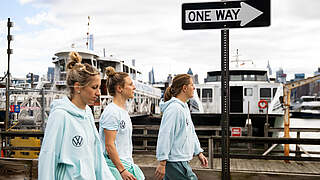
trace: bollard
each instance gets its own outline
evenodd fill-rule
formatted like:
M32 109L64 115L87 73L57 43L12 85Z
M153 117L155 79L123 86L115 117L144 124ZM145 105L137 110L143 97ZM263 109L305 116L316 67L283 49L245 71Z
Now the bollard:
M208 139L208 154L209 158L208 156L210 165L209 168L212 169L213 169L213 138L212 137Z
M25 175L24 180L32 180L32 164L26 164L24 165L24 169Z
M299 144L296 144L296 149L295 156L297 157L301 157L301 154ZM297 139L300 139L300 132L297 132Z
M143 142L143 147L146 152L147 150L147 139L144 139ZM147 134L147 129L145 129L147 128L143 129L143 135L146 136Z
M264 137L268 137L269 125L267 122L264 124ZM269 147L269 144L265 143L264 146L264 147L266 151Z
M252 135L252 126L251 119L247 119L246 121L247 131L247 136L251 137ZM250 143L248 143L248 153L250 154L252 151L252 144Z

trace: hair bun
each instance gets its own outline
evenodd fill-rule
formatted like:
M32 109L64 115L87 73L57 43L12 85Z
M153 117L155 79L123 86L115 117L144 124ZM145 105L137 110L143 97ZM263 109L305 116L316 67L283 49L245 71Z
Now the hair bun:
M79 54L78 52L70 52L69 55L69 61L67 67L67 69L73 69L73 68L77 63L81 63L82 59L82 58Z
M106 75L109 76L114 76L116 73L115 69L113 67L109 66L106 68L105 69Z

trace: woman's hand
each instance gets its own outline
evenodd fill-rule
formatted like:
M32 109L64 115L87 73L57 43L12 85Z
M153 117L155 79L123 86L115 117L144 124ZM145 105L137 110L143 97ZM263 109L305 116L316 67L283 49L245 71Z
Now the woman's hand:
M202 168L203 167L208 167L208 162L207 158L202 154L204 153L199 153L198 158L200 160Z
M120 174L123 180L137 180L129 171L125 170Z
M162 180L164 178L165 172L165 165L164 165L160 163L159 164L155 172L155 174L156 180Z

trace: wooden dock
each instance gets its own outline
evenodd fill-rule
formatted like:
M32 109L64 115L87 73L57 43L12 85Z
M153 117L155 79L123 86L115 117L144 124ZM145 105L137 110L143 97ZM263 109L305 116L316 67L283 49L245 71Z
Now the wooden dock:
M261 180L265 179L280 180L294 179L303 180L320 180L320 162L314 161L291 161L287 163L282 160L269 160L247 159L230 159L230 165L231 179L240 180ZM37 160L12 158L0 158L0 180L10 179L13 180L37 180ZM221 179L221 159L217 158L213 158L213 169L206 168L202 168L196 156L190 163L195 172L200 180L217 179ZM143 171L147 179L154 180L154 171L158 164L156 160L155 155L135 154L134 159L135 163L139 165Z
M230 159L230 170L231 178L235 180L277 180L295 179L300 180L320 180L320 162L310 161L290 161L290 163L287 163L282 160L268 160L246 159ZM195 172L200 180L217 179L221 179L221 158L213 158L213 169L205 168L200 167L200 161L195 157L190 163ZM147 179L153 179L153 175L156 167L158 163L154 155L135 155L134 158L135 163L139 165L142 169L146 175Z

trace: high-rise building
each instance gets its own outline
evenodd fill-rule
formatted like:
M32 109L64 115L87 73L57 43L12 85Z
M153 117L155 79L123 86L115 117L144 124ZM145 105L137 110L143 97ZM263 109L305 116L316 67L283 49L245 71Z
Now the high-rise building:
M279 83L286 83L286 81L287 73L286 75L281 67L277 72L276 70L276 80L275 81Z
M268 64L267 67L269 71L269 75L272 75L272 70L269 62L268 60Z
M152 70L148 73L149 77L149 82L150 84L154 84L155 82L154 74L154 70L152 66Z
M193 73L191 69L192 68L189 68L187 74L192 75L193 75Z
M90 34L89 37L89 50L92 50L93 52L94 48L94 41L93 34Z
M293 100L294 99L299 99L302 97L300 96L305 96L310 94L310 84L307 84L296 88L291 91L292 93ZM293 81L297 81L305 79L305 73L296 73L295 75L294 73L294 77Z
M194 85L195 84L199 84L198 78L198 74L193 75L193 73L191 69L192 68L189 68L187 74L191 75L191 76L193 80Z
M199 84L198 75L199 74L195 74L193 77L193 80L194 84Z
M25 81L28 83L34 83L39 81L39 75L37 75L32 73L28 73L26 76L27 80Z
M294 81L305 79L305 73L297 73L295 74L294 75Z
M167 81L169 85L170 85L173 79L172 75L170 73L167 78Z

